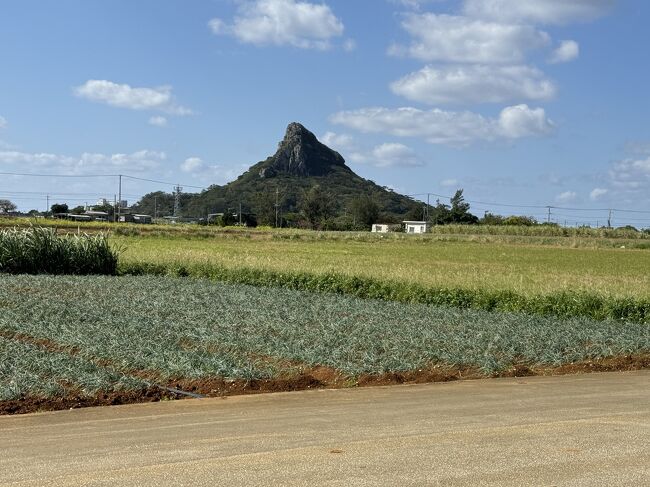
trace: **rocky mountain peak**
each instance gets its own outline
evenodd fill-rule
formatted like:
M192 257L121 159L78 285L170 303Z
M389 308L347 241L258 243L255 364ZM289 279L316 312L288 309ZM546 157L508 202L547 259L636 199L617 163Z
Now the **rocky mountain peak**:
M320 142L315 135L299 123L293 122L288 125L284 138L279 144L277 152L265 162L259 173L262 178L272 177L280 173L284 173L297 176L322 176L331 172L334 166L342 166L347 168L341 155Z

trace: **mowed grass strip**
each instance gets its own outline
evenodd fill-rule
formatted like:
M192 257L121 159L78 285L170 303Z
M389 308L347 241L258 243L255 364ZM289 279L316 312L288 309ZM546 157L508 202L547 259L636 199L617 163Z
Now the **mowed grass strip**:
M351 377L367 374L411 371L438 366L479 369L486 375L496 374L518 364L553 367L575 362L650 353L650 326L642 324L592 320L585 318L561 319L512 313L499 313L357 299L352 297L302 292L279 288L265 288L217 283L203 280L156 277L83 277L7 276L0 280L0 294L5 296L0 317L0 330L4 336L18 334L55 342L60 346L76 349L76 356L90 361L110 363L112 368L131 372L146 371L160 380L220 377L231 379L273 378L289 373L292 367L327 366Z

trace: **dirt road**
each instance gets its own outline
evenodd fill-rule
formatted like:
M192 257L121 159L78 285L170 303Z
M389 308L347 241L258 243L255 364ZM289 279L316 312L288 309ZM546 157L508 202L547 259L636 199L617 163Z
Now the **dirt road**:
M330 391L325 390L215 399L193 400L4 417L0 417L0 485L77 486L131 485L136 486L302 485L371 486L375 485L506 486L573 486L650 485L650 371L572 376L485 380L412 386L399 386Z

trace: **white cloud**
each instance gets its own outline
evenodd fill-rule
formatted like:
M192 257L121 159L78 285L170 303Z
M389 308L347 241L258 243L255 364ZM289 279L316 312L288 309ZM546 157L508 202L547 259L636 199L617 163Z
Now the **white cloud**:
M446 179L440 182L440 186L445 187L456 187L460 184L459 183L457 179Z
M367 108L351 111L342 111L331 116L331 121L362 132L371 133L381 133L404 137L419 137L432 144L466 145L479 140L490 141L498 139L516 139L521 137L546 135L553 131L554 125L547 117L543 108L532 109L525 105L517 105L503 109L498 118L487 118L479 114L466 111L458 112L435 109L426 111L410 107L394 109L379 107Z
M648 194L650 187L650 157L643 159L626 159L615 163L609 173L610 182L616 189L621 190L635 192L644 192Z
M163 86L155 88L135 88L125 84L119 84L105 80L90 80L75 89L75 93L78 97L112 106L137 110L155 110L177 115L190 115L192 111L175 103L171 86Z
M352 52L352 51L356 50L357 46L356 40L352 39L346 39L343 44L343 49L348 52Z
M541 71L536 68L522 65L506 66L472 65L462 66L427 66L391 84L391 88L394 93L414 101L431 104L456 103L456 104L489 102L494 103L528 100L547 100L553 98L557 91L554 83L547 79Z
M161 116L152 116L151 118L150 116L148 123L151 125L159 127L163 127L167 126L168 121L165 117Z
M438 15L432 13L418 14L412 13L407 15L402 24L403 28L413 37L412 43L407 46L396 44L389 48L389 54L410 56L423 61L438 61L462 63L476 63L485 64L494 63L515 64L521 62L528 51L546 46L550 41L549 35L528 25L513 25L487 21L460 16Z
M650 143L648 142L635 140L631 140L626 142L624 146L626 152L637 155L650 155Z
M2 129L6 127L7 125L7 121L4 117L0 116L0 129Z
M213 33L219 35L231 35L241 42L261 46L269 45L282 46L291 46L307 49L311 48L323 50L331 47L331 39L343 35L344 28L343 24L334 14L328 5L296 0L257 0L240 2L238 13L230 25L220 19L213 19L209 22L209 26Z
M436 3L443 2L446 0L389 0L393 3L410 9L419 10L423 6L430 3Z
M218 18L212 18L208 23L208 25L213 34L218 35L226 34L228 31L228 27L224 21Z
M577 193L572 191L567 191L557 195L555 198L556 202L561 203L568 203L574 201L577 197Z
M419 158L413 149L401 143L385 143L375 147L367 154L356 153L351 155L351 159L355 162L364 163L368 163L377 167L383 168L388 167L413 167L422 166L423 162Z
M524 104L504 108L500 114L498 122L500 134L505 137L514 139L524 137L548 134L554 130L554 126L553 122L546 118L545 109L539 108L532 109Z
M609 189L599 188L594 188L590 193L590 200L595 201L599 199L609 193Z
M463 12L468 15L484 19L491 19L506 22L530 22L546 24L565 24L576 21L590 21L604 14L615 4L617 0L464 0Z
M183 172L190 173L195 173L203 170L206 166L201 158L195 157L190 157L183 162L180 167Z
M99 173L104 174L115 170L143 171L157 168L166 158L166 153L147 150L142 150L129 154L118 153L116 154L84 153L77 157L48 153L33 153L13 151L0 151L0 163L20 165L23 169L25 166L38 170L45 170L63 174L86 174Z
M180 166L181 171L204 183L211 184L223 184L235 179L244 172L249 169L249 165L243 164L228 167L217 164L209 164L198 157L191 157L186 159Z
M578 58L579 56L579 45L576 41L570 40L563 40L558 47L554 50L549 59L548 62L553 64L569 62Z
M320 137L320 141L327 146L331 148L340 152L349 151L355 149L356 145L354 141L353 137L347 134L339 134L329 131Z
M329 131L319 138L322 143L342 153L351 161L360 164L368 164L378 167L411 167L424 165L423 163L414 151L409 147L403 144L397 143L384 143L375 147L370 150L361 149L355 141L353 137L347 134L339 134Z

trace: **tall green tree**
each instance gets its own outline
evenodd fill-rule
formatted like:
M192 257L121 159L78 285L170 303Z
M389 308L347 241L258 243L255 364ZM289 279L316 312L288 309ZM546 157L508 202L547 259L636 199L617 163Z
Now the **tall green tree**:
M452 219L451 210L449 206L437 200L436 205L430 208L429 220L432 224L439 225L443 225L451 223Z
M68 213L69 209L68 205L64 203L65 204L54 203L56 204L51 205L51 211L53 214L60 213Z
M322 222L334 216L336 209L334 199L332 195L322 190L319 185L315 185L305 194L300 204L300 212L302 216L307 222L312 229L319 227Z
M350 212L353 218L355 225L362 226L368 229L378 220L380 212L380 208L371 196L365 195L354 197L350 202Z
M277 197L275 191L265 191L256 193L254 197L253 208L257 218L258 225L275 226L276 222L276 198L278 206L277 210L279 213L279 209L282 205L283 198ZM278 218L278 225L279 223L279 216Z
M5 199L0 199L0 213L8 213L16 210L18 208L17 207L14 203L9 200Z
M237 221L236 217L233 214L232 209L227 208L222 215L219 220L219 225L224 227L229 226L234 226Z
M452 223L467 224L478 224L479 218L469 212L471 205L464 200L463 189L458 189L454 195L450 200L451 206L450 213L451 221Z

